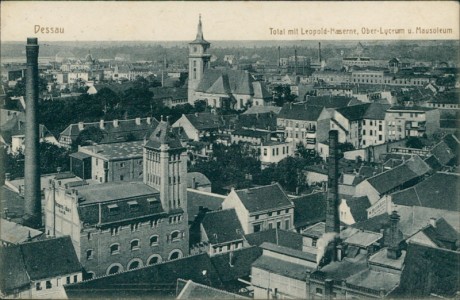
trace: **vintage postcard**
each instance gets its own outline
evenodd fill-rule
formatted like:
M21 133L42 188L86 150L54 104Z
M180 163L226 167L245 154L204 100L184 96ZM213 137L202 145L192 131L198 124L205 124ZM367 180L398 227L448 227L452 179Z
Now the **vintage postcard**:
M460 152L459 3L455 1L316 1L306 2L222 1L5 1L1 2L0 162L0 298L30 298L275 299L459 298L460 292L459 156Z

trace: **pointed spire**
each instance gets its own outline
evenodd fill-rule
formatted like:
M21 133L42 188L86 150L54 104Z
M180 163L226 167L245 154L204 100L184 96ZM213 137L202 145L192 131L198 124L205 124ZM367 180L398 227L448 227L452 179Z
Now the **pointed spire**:
M201 14L199 14L199 21L197 31L196 39L198 40L202 40L204 39L203 35L202 26L201 18Z

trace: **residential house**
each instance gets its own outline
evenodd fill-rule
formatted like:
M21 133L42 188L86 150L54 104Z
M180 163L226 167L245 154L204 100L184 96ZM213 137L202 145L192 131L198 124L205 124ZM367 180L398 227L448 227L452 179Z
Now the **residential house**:
M185 133L191 140L195 141L199 141L204 139L213 137L219 130L231 127L235 120L236 116L232 115L220 116L216 114L210 113L197 113L193 114L183 114L172 126L173 128L178 127L182 127Z
M278 129L283 131L286 141L296 143L294 144L302 143L308 149L315 149L317 141L321 140L324 133L319 131L319 121L323 119L327 119L329 115L324 107L318 106L309 106L306 104L285 104L277 117L277 123Z
M156 102L160 102L164 105L170 108L179 105L183 105L188 103L187 96L188 98L187 89L185 88L179 88L173 87L175 88L161 87L155 87L148 90L154 94L152 99Z
M367 219L368 215L367 209L372 206L367 196L357 197L344 197L342 196L340 201L339 210L339 216L341 222L347 225L353 224Z
M405 163L394 168L383 172L369 178L359 183L356 187L356 196L367 196L372 205L376 203L384 196L392 193L396 191L401 190L414 185L424 179L432 170L419 156L413 156L413 157L405 162Z
M387 127L387 140L396 140L403 139L407 137L415 137L430 136L440 128L440 113L438 109L422 107L400 107L396 106L390 108L386 111L385 120Z
M82 122L71 124L60 133L59 144L70 149L77 140L80 135L80 133L86 129L92 128L99 129L102 134L102 139L99 144L133 141L141 141L151 133L157 127L158 121L154 118L149 117L145 118L138 118L132 119L107 121L101 120L98 122L90 122L88 123Z
M285 229L288 230L293 228L294 222L294 205L282 189L280 185L276 183L270 185L239 190L232 190L222 204L222 209L235 209L238 218L245 234L261 231L273 228Z
M65 298L64 288L62 288L66 284L82 282L82 267L78 259L69 236L59 238L49 239L24 243L7 247L0 247L0 256L1 260L0 269L2 276L2 280L0 280L0 294L2 299L11 298L44 299L60 299Z
M243 247L243 230L236 214L235 209L226 209L222 210L213 211L206 213L201 223L201 242L207 246L207 253L211 256L221 253L237 250Z
M71 161L71 171L83 179L93 179L101 183L119 181L138 181L143 179L143 141L134 141L132 142L114 143L89 146L79 146L78 152L70 155ZM85 163L86 160L90 160L89 164Z
M262 164L262 168L271 164L276 164L289 156L294 156L296 148L295 142L268 141L261 143L260 148L260 160Z
M447 92L436 95L432 100L428 101L425 105L427 107L433 108L437 108L443 110L458 110L460 107L460 103L460 98L459 91L457 90L452 92Z

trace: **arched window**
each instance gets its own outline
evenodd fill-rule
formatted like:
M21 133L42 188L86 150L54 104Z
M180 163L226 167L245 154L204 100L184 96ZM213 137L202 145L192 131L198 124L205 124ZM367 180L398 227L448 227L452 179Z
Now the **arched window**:
M153 235L155 236L150 237L150 246L154 246L158 245L158 239L159 241L158 235Z
M130 243L131 250L138 250L139 248L139 241L137 238L136 240L132 240Z
M112 244L110 247L110 252L112 255L117 254L121 251L120 250L119 244Z
M160 255L156 254L151 255L147 261L147 264L150 265L161 263L162 259Z
M117 264L112 264L107 270L107 275L119 273L119 272L123 271L123 266L121 264L115 263Z
M180 239L180 233L179 231L175 231L171 233L171 241L176 241Z
M140 259L136 258L132 260L128 263L128 265L127 269L130 270L136 269L143 266L142 261Z
M171 252L169 256L169 260L174 260L182 257L183 255L182 251L178 249L176 249L172 251Z

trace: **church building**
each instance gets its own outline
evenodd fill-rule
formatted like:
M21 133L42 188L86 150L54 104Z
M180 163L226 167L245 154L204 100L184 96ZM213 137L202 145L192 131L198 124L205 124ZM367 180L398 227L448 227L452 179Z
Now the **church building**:
M211 44L204 39L201 19L200 15L197 34L195 40L189 43L189 67L188 90L188 100L189 104L194 105L197 100L204 100L210 106L216 108L223 108L241 110L253 106L266 106L272 100L272 96L263 82L255 80L253 76L247 71L230 69L220 70L210 68L210 59L211 55L207 52Z
M117 182L89 184L85 181L63 184L55 179L45 192L46 202L46 234L50 236L70 236L78 257L84 269L84 277L89 278L116 273L179 258L189 253L188 219L187 212L187 155L177 136L172 132L170 124L162 120L149 138L144 141L143 150L143 182Z

